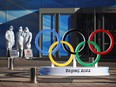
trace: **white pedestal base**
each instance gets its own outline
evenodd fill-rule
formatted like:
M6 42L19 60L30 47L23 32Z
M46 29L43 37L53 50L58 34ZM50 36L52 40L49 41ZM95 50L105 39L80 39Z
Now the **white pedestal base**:
M53 68L49 66L43 66L45 67L40 67L40 75L49 75L64 76L99 76L110 75L109 72L109 67L74 67L76 68L72 67L53 67Z

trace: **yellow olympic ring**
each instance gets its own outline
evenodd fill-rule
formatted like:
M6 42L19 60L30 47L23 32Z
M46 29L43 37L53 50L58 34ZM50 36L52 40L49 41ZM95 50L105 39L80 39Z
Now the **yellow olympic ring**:
M58 41L55 42L50 46L49 51L49 58L54 65L61 67L69 65L71 63L75 56L76 55L72 54L71 55L68 61L64 63L59 63L55 61L54 60L52 56L52 50L58 43ZM61 41L62 44L66 44L68 47L69 45L69 47L72 53L73 51L74 53L74 50L72 46L72 45L65 41Z

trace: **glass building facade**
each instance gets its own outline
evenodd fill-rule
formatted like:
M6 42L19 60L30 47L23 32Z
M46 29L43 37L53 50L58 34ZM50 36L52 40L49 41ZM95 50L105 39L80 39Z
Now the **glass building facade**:
M109 30L113 35L115 39L115 45L112 51L107 55L105 56L112 57L116 57L115 53L116 47L116 24L115 26L116 20L116 0L68 0L70 1L64 0L27 0L29 1L23 0L1 0L0 3L0 37L1 35L0 41L4 43L0 43L0 57L2 57L6 56L6 51L5 38L4 36L6 31L9 27L11 25L15 26L14 27L14 31L15 35L17 31L20 26L24 28L28 26L33 35L32 44L32 48L34 56L35 57L48 57L48 55L46 54L42 54L36 49L35 44L35 38L38 32L45 29L52 29L59 33L61 37L62 37L65 32L71 29L76 29L84 34L87 40L91 32L95 30L103 28ZM52 43L56 41L56 40L55 36L51 33L44 33L41 37L39 43L40 46L43 50L48 51L49 47ZM107 49L109 45L110 41L108 36L104 33L101 33L96 35L95 40L100 47L102 51ZM78 42L78 41L82 42L82 38L74 33L67 36L66 40L70 42L73 46L75 48ZM67 57L71 54L69 54L61 47L57 53L54 55L57 57ZM85 56L94 56L94 55L86 45L82 53ZM16 45L12 48L16 50ZM79 39L76 38L80 37L79 38Z

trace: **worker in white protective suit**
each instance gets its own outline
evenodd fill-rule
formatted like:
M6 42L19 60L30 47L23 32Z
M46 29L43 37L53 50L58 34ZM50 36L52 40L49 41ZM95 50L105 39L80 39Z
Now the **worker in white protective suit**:
M32 33L30 32L28 27L27 26L24 30L24 49L31 49L31 45L32 37ZM28 59L27 57L26 59Z
M9 30L7 30L5 34L6 44L7 53L7 57L11 56L10 55L10 50L12 50L12 48L15 43L15 39L13 29L14 29L13 26L10 26Z
M22 59L23 55L23 47L24 43L23 45L24 39L24 34L22 26L21 27L20 25L19 30L16 34L16 41L17 49L19 53L19 57L21 57Z

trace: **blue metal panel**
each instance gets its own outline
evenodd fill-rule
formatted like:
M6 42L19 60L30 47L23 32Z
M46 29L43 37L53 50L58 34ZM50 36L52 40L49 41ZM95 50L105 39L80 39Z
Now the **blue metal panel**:
M85 7L83 8L88 7L101 7L112 6L116 6L116 0L0 0L0 10L6 10L4 9L11 10L17 10L32 9L47 8L72 8L76 7L74 8L78 7L82 8Z
M5 10L6 8L6 0L0 0L0 10Z
M30 9L31 10L38 9L42 7L42 0L4 0L6 3L6 9L9 10L21 10ZM4 5L0 3L0 7L2 5Z
M42 7L43 8L74 8L75 6L75 2L74 1L76 0L42 0L42 4L43 2Z
M116 0L75 0L75 7L81 7L81 8L85 7L83 8L88 7L102 7L111 6L115 4L116 4Z

